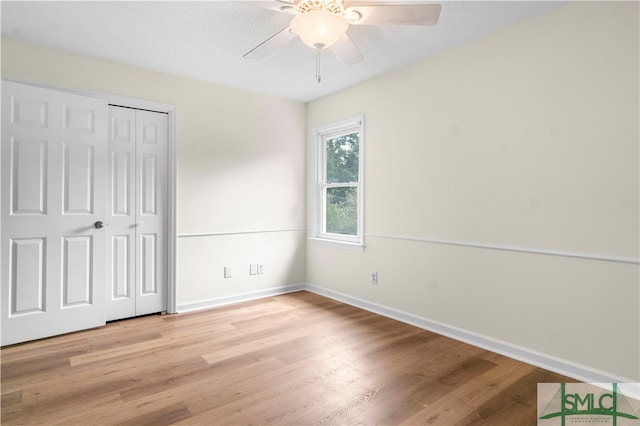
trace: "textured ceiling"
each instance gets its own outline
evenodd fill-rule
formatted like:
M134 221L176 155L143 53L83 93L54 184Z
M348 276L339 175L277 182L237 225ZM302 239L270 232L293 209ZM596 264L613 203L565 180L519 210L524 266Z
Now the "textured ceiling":
M38 43L160 71L284 98L306 102L393 70L398 69L445 50L562 6L565 2L544 1L536 2L512 1L440 1L443 6L438 24L432 27L398 26L353 26L347 31L364 56L364 61L347 67L336 60L329 51L323 51L321 57L322 83L315 82L315 52L296 38L264 60L243 59L243 54L270 36L288 26L291 16L266 9L250 1L33 1L2 1L1 5L2 36Z

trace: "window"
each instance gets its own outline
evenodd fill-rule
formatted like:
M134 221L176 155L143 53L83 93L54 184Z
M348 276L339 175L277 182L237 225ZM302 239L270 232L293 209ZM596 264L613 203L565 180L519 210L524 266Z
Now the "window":
M331 125L316 130L318 159L317 166L316 208L317 220L316 237L325 240L363 245L363 194L362 185L363 119L362 115L351 119Z

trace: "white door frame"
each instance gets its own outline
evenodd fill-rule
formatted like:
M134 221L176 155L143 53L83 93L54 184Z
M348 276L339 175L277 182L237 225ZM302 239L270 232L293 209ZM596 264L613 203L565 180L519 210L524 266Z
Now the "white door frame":
M71 93L105 100L109 104L159 112L168 114L168 125L167 134L168 138L167 193L167 296L167 304L166 309L167 313L177 313L177 284L176 279L177 275L176 268L177 262L176 199L176 115L177 109L175 105L140 99L57 86L30 81L7 78L3 78L3 80Z

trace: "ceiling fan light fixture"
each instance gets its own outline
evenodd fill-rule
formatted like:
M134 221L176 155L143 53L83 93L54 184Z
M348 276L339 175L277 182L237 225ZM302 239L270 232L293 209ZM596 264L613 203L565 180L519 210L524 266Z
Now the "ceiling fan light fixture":
M315 10L297 15L291 22L291 31L298 35L306 45L316 49L323 49L331 46L347 31L349 24L343 16L324 10Z

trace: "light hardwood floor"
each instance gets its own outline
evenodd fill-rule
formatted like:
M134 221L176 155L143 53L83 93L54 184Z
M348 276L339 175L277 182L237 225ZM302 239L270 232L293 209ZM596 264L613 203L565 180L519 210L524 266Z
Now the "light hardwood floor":
M143 425L194 424L300 424L429 424L536 425L536 391L538 382L570 382L574 380L436 334L306 292L299 292L190 314L151 316L111 323L105 327L3 348L1 352L2 394L2 424L53 424L76 425L103 424Z

